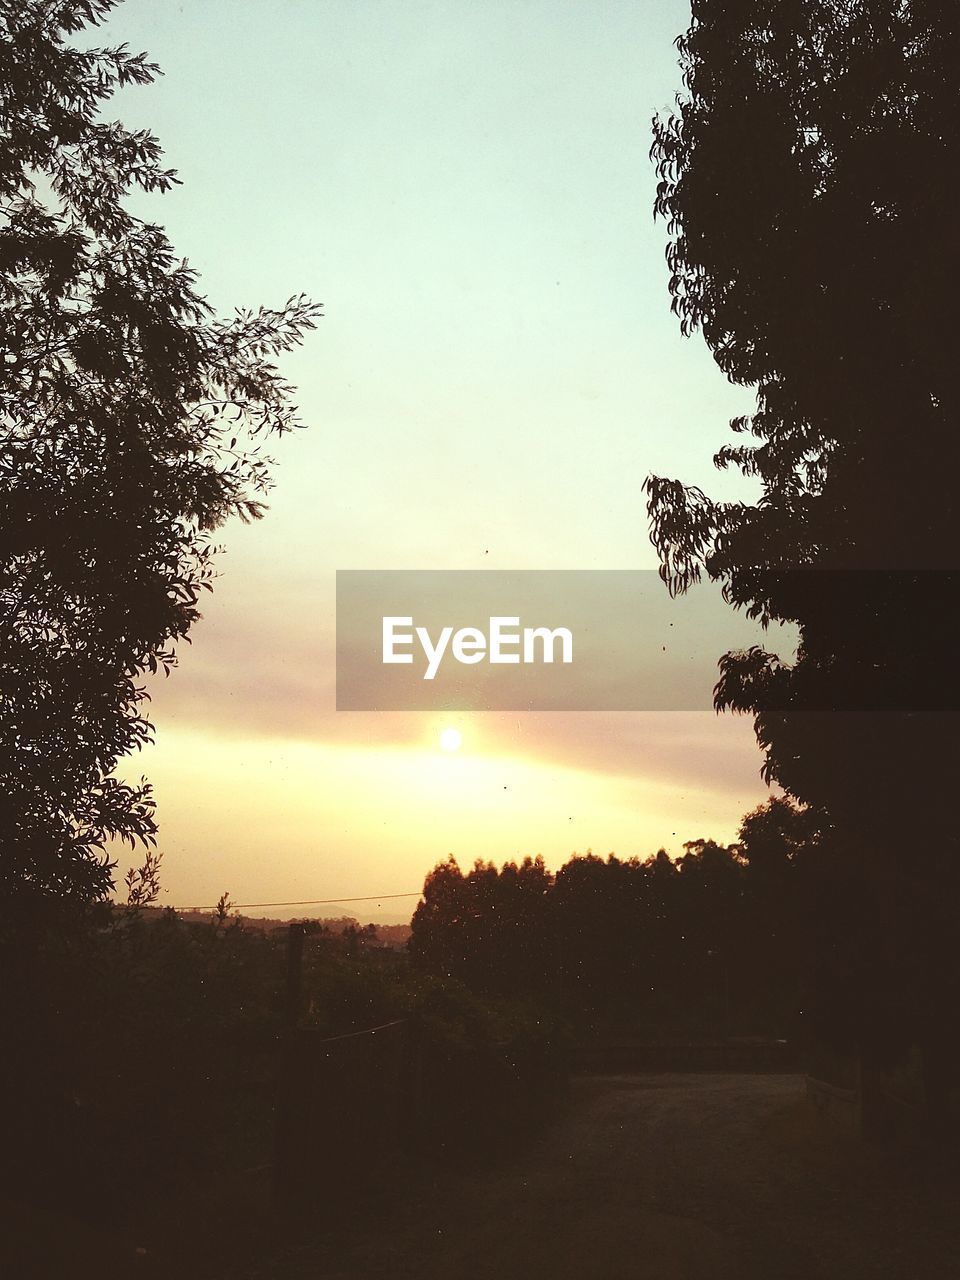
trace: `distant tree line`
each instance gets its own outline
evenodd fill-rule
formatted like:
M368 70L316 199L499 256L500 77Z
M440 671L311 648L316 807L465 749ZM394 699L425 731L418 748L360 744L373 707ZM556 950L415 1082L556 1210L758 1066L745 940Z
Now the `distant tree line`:
M662 850L646 859L574 855L553 875L539 856L497 866L479 861L465 873L452 857L429 873L413 922L410 949L416 964L438 975L456 979L484 997L526 994L559 1008L582 1030L618 1028L653 1035L762 1034L801 1037L815 1025L834 1042L843 1037L846 1011L829 996L835 985L824 977L842 970L845 928L856 887L839 882L829 850L832 835L811 812L777 796L744 817L736 844L724 845L702 838L685 843L683 855L673 860Z

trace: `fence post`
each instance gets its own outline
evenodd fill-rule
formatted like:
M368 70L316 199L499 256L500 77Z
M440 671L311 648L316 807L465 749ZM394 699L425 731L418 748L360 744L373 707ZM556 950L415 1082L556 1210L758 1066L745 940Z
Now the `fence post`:
M273 1186L274 1209L278 1211L290 1210L295 1192L296 1169L295 1150L295 1111L298 1073L297 1050L297 1025L301 1007L304 928L302 923L292 921L287 930L287 964L284 1015L285 1024L282 1038L276 1099Z
M299 1017L302 987L302 965L304 934L303 923L293 922L288 926L287 947L286 1019L288 1028L295 1028Z

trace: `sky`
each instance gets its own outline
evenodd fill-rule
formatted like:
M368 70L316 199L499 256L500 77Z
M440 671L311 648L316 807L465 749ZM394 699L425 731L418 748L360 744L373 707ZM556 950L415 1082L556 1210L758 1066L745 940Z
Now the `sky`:
M465 714L338 712L334 709L334 586L336 569L655 569L641 486L649 472L679 477L719 497L750 492L710 463L732 416L752 409L752 392L728 385L699 337L683 339L669 305L665 227L651 217L656 176L648 156L653 115L670 110L680 83L673 40L687 24L687 6L670 0L498 0L186 0L181 4L126 0L99 38L147 50L165 73L152 87L124 89L107 113L157 133L183 186L133 203L136 212L162 223L216 309L279 303L301 291L324 304L324 320L282 371L295 382L306 430L276 443L276 486L264 521L224 527L217 587L174 676L152 687L156 744L123 766L127 776L149 775L158 798L165 903L208 906L226 889L237 904L373 896L374 902L315 911L400 920L416 902L385 897L418 890L431 867L452 852L462 864L540 854L555 868L576 850L644 856L701 836L732 840L743 813L767 797L750 723L706 712ZM460 730L461 748L444 752L438 739L447 726Z

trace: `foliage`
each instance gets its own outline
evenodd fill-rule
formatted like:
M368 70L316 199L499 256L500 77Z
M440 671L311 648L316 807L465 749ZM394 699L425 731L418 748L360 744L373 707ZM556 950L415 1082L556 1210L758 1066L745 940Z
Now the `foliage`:
M434 869L426 879L422 898L414 914L410 951L415 957L480 991L502 994L511 992L520 972L526 989L542 986L548 979L552 963L549 939L549 891L552 880L541 858L525 858L521 864L505 863L499 872L493 864L480 861L464 876L454 857Z
M728 600L763 621L799 623L801 644L792 665L758 648L723 658L716 705L753 714L767 774L810 805L825 806L868 840L909 826L897 781L920 791L925 770L947 779L955 736L933 715L891 718L878 735L875 710L932 712L956 705L956 678L929 649L956 590L954 567L957 398L949 314L956 272L952 192L960 154L956 117L955 13L938 0L816 0L773 7L750 0L694 0L690 30L679 40L686 91L675 114L654 124L659 181L656 206L673 236L668 252L673 305L685 333L700 329L721 368L733 382L757 387L757 412L730 425L753 442L722 447L715 465L736 467L762 489L757 503L718 502L671 479L647 480L653 538L669 589L683 592L704 573L723 584ZM931 735L946 749L941 761Z
M149 849L142 865L138 868L130 868L123 879L127 889L127 911L134 915L145 907L155 905L160 895L160 868L163 855L154 849Z
M158 68L124 46L80 49L70 39L99 24L116 0L4 0L0 5L0 702L0 894L23 912L29 900L49 896L85 903L103 896L112 883L107 844L111 837L152 846L156 829L150 784L129 785L114 776L118 760L150 740L142 678L176 664L175 648L198 618L200 593L211 586L212 533L230 515L257 519L270 478L261 440L298 426L296 406L273 361L313 326L318 310L303 298L218 319L197 290L195 273L175 255L161 228L128 212L123 199L132 191L164 193L177 181L152 134L103 119L100 111L119 87L149 84Z
M672 592L683 592L704 574L721 583L728 601L764 622L794 622L801 640L790 662L757 647L721 658L715 705L753 716L766 774L811 808L812 821L826 833L810 912L822 937L815 961L818 1016L865 1048L920 1039L928 1062L956 1058L960 1028L944 1011L956 1007L960 970L952 941L960 862L952 795L958 767L958 674L940 640L959 603L956 552L957 389L951 315L958 270L953 212L960 158L956 10L941 0L817 0L771 6L754 0L693 0L691 27L679 41L685 89L675 114L654 122L658 214L668 222L672 303L685 334L700 329L721 369L734 382L756 388L757 412L730 423L740 442L719 449L716 466L735 468L760 489L759 500L719 502L673 479L647 479L648 508L663 578Z
M416 1141L420 1149L456 1158L501 1145L536 1128L553 1107L564 1084L568 1061L568 1029L564 1019L539 995L532 996L520 989L512 995L492 997L473 991L456 979L431 977L415 970L409 975L410 1011L418 1040L421 1093Z
M104 910L100 926L46 935L42 948L9 936L0 943L0 960L7 978L0 1001L0 1018L13 1032L17 1052L6 1055L0 1074L6 1095L20 1100L10 1124L2 1172L8 1189L99 1218L108 1202L122 1215L151 1213L158 1198L187 1183L201 1193L212 1172L240 1161L249 1166L269 1148L277 1036L280 1026L285 954L269 937L237 927L183 922L169 909Z
M552 877L539 860L496 867L479 862L465 876L452 858L434 869L425 882L423 899L414 916L409 949L416 965L426 972L459 982L475 993L533 1000L542 1011L570 1017L582 1032L619 1028L647 1034L725 1034L735 1029L768 1033L798 1030L801 976L807 952L799 924L809 891L806 870L817 846L811 816L785 799L774 799L743 819L742 845L726 847L704 839L687 842L684 855L674 862L663 851L645 860L576 854Z

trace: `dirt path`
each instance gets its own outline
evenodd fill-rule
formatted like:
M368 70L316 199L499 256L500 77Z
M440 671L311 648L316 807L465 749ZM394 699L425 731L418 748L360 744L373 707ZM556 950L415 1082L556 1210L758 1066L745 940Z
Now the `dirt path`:
M381 1277L456 1280L738 1280L947 1280L960 1275L960 1230L955 1189L925 1183L921 1168L813 1127L803 1105L801 1079L788 1076L702 1075L627 1075L578 1079L565 1116L521 1157L481 1175L451 1177L397 1198L396 1208L364 1235L347 1228L340 1240L286 1251L264 1274L287 1280L377 1280Z

